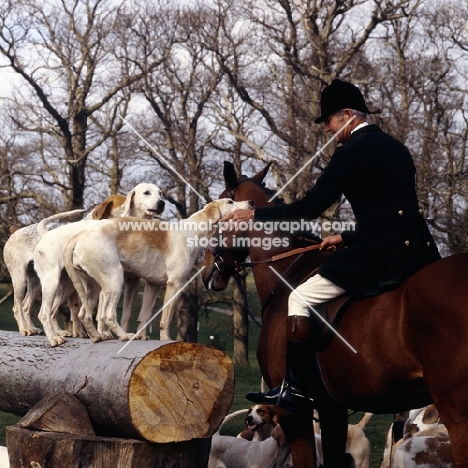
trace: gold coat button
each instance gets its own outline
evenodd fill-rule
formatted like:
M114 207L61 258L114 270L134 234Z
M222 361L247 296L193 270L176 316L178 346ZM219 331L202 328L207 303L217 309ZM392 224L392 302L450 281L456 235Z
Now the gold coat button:
M431 244L428 240L427 245L429 248Z
M423 215L421 214L423 214L423 210L421 209L419 209L419 214Z
M405 246L409 246L410 243L409 240L406 240L405 242Z
M403 216L403 210L399 210L398 213L399 216Z

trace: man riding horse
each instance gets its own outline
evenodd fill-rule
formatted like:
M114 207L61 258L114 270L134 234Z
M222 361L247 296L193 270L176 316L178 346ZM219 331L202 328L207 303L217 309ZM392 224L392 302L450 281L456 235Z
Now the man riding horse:
M368 297L393 289L422 267L440 258L439 253L418 205L415 183L416 170L410 152L403 144L374 125L367 122L367 115L371 114L359 89L351 83L336 79L321 93L321 114L314 123L324 123L324 131L334 136L340 145L336 148L329 163L314 185L302 199L289 204L282 204L248 210L237 210L221 221L231 220L235 223L250 220L257 222L311 220L318 217L343 195L350 202L356 221L356 229L325 237L320 245L323 250L337 250L319 266L318 272L290 294L288 304L286 374L282 384L266 392L250 392L246 397L253 402L277 405L294 412L308 410L312 407L309 397L310 371L309 353L311 332L310 308L327 302L346 293L356 297Z

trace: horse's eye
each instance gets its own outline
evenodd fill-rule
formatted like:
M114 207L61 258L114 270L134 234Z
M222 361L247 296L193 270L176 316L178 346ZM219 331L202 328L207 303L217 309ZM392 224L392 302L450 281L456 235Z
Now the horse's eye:
M233 204L234 203L233 200L229 200L228 203L229 204Z
M150 195L151 193L151 192L147 190L148 191L143 192L144 195Z

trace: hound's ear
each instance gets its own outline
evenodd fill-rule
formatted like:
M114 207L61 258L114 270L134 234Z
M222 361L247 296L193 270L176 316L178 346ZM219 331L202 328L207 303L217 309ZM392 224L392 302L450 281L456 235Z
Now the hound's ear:
M113 200L106 200L94 208L92 214L92 219L96 220L107 219L110 217L113 206L114 208Z
M126 217L129 216L130 211L133 200L135 194L135 190L133 189L127 194L125 202L122 207L123 210L121 214L122 217Z
M234 190L237 186L238 185L237 181L237 177L234 166L231 162L227 161L224 161L224 165L223 174L225 181L226 190Z
M256 180L257 182L262 183L267 174L272 162L269 162L264 168L252 177L252 179Z
M213 202L212 202L205 206L207 218L211 220L219 220L222 216L221 210L220 209L217 203Z
M285 445L286 441L286 436L280 425L278 423L273 429L271 435L271 437L275 439L278 443L281 446Z
M423 423L428 424L428 425L437 423L439 419L439 415L437 410L435 406L433 405L429 405L428 407L424 409L423 413L423 417L422 419Z

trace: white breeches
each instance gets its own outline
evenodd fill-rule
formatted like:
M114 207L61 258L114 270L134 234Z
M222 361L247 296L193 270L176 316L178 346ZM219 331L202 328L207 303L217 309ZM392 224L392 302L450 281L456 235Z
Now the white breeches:
M300 285L289 295L288 306L288 315L290 316L297 315L310 317L310 311L309 306L316 306L331 300L344 294L346 291L332 282L318 274L316 274L309 279L304 283Z

